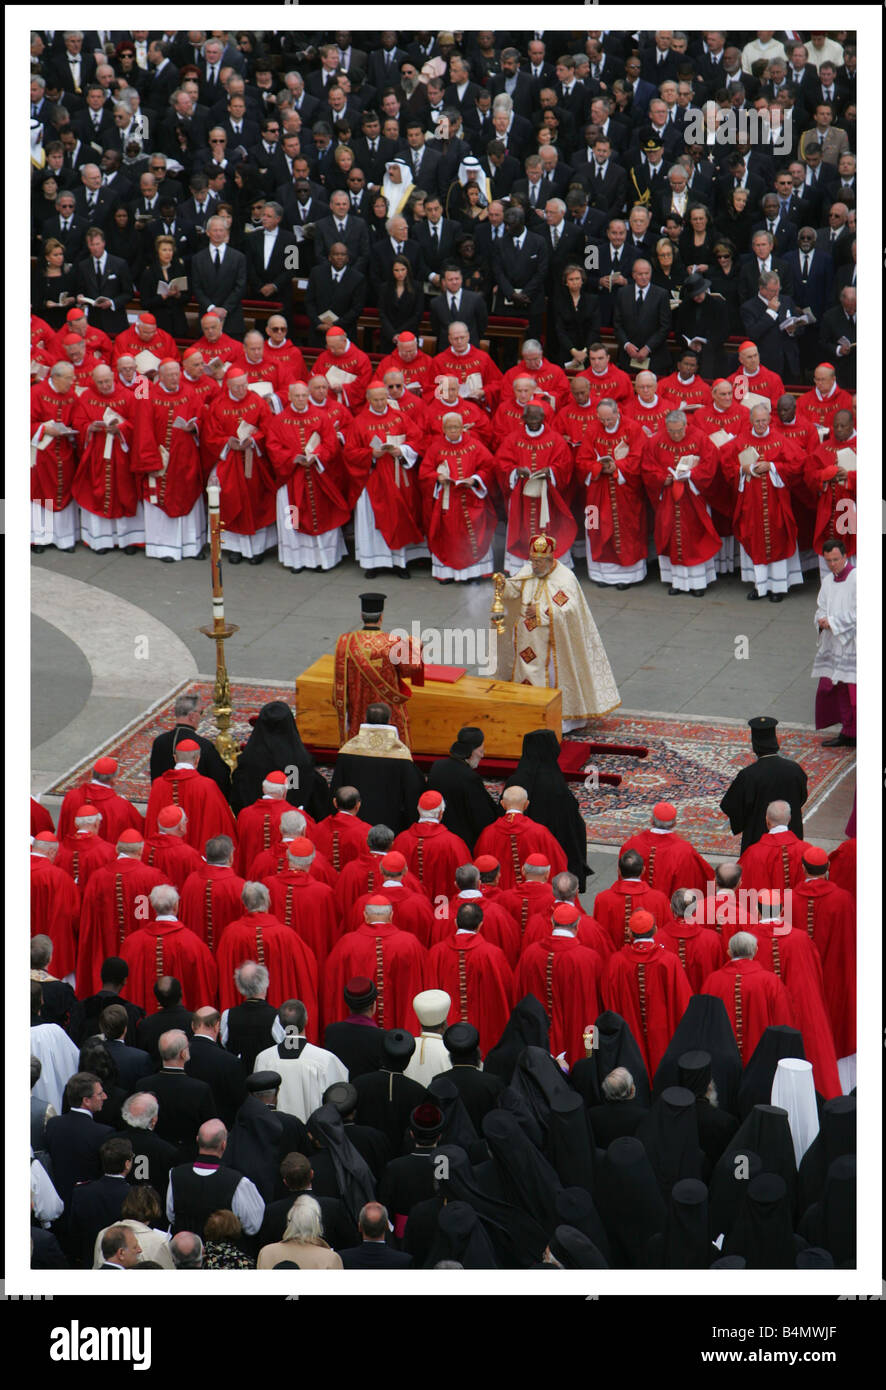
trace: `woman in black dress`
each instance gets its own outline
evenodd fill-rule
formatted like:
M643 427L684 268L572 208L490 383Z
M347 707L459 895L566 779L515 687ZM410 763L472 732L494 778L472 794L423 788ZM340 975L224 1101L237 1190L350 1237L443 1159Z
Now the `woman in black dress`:
M712 290L723 297L726 302L730 335L743 333L740 311L739 270L737 262L736 249L732 242L724 238L716 242L713 249L714 259L710 278Z
M378 305L380 324L380 352L385 353L393 352L395 335L406 330L417 334L419 325L424 309L424 297L422 289L413 282L411 264L404 255L394 255L389 277L379 290Z
M43 319L56 331L63 327L70 304L61 305L60 298L63 293L76 294L76 277L73 267L65 262L65 248L57 238L49 238L42 249L40 260L32 273L31 307L34 314Z
M387 235L386 224L389 217L387 199L379 192L373 197L367 222L371 242L378 242L384 240Z
M587 861L587 831L577 800L571 791L558 763L560 743L552 729L539 729L524 735L521 758L514 772L506 781L505 787L516 786L524 788L528 795L532 817L548 829L566 853L568 868L579 880L579 891L583 893L589 872Z
M564 268L561 284L555 288L549 324L553 327L556 361L567 368L582 369L587 366L587 348L598 338L600 326L597 297L587 289L587 274L578 264L569 264Z
M737 254L736 259L749 249L754 218L750 207L748 190L744 188L733 188L730 192L728 201L724 209L720 212L715 220L715 228L719 239L728 239L733 245Z
M184 307L190 297L189 290L170 289L165 297L157 290L160 282L168 284L173 280L186 275L186 269L183 262L176 254L175 240L171 237L162 235L156 238L154 244L154 256L142 276L140 283L140 300L143 308L154 314L159 327L177 338L187 336L187 325Z
M105 231L107 250L109 254L124 259L129 267L134 284L137 281L143 267L144 255L141 235L135 224L134 217L129 208L119 204L115 209Z
M651 258L653 267L652 283L657 286L666 290L671 298L679 297L686 272L678 251L666 235L657 241Z
M713 261L713 244L716 237L708 209L699 203L690 205L688 212L687 223L679 244L679 253L687 272L706 274Z
M32 254L40 256L40 236L44 223L54 216L57 210L56 203L60 191L58 180L52 172L44 172L38 181L32 186L31 201L31 222Z

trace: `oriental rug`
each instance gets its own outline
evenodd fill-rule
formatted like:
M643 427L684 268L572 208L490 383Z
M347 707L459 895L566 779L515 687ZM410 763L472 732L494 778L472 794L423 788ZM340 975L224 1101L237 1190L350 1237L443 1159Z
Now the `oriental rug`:
M745 722L620 710L595 722L591 730L564 737L571 742L595 741L646 749L645 758L623 752L592 756L582 780L569 780L587 824L589 844L618 847L632 834L648 825L654 803L667 799L678 809L678 830L703 854L723 855L738 854L739 843L719 809L720 800L738 771L753 761ZM154 737L173 726L173 703L179 693L197 693L206 711L198 732L211 739L218 733L212 720L213 679L202 676L175 689L59 779L45 794L60 796L87 778L97 757L111 754L121 765L115 788L132 801L145 803L150 789L149 756ZM808 774L809 796L804 812L807 818L854 766L855 750L820 748L821 735L810 727L781 723L778 730L782 754L799 762ZM258 680L235 680L231 687L235 714L231 730L238 742L245 743L251 730L249 721L266 702L291 699L293 688ZM600 774L619 774L621 782L615 787L600 780ZM498 796L504 780L487 780L491 794ZM320 766L325 775L331 775L331 767Z

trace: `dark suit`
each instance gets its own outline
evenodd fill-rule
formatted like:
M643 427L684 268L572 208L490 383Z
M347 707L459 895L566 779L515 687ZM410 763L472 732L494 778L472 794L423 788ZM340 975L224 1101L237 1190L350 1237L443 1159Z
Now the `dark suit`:
M265 238L263 230L257 230L245 239L245 251L247 263L247 286L250 297L264 299L258 292L262 286L269 283L275 284L276 295L269 297L268 302L278 299L289 309L291 296L291 284L298 270L286 268L287 252L298 245L281 220L267 266L265 263Z
M130 1138L133 1148L133 1166L130 1172L131 1186L150 1185L162 1196L165 1192L170 1168L181 1160L176 1146L159 1137L154 1130L132 1127L124 1124L118 1132L118 1137Z
M336 218L331 215L319 219L315 225L315 253L318 259L326 259L331 246L337 242L345 244L349 253L349 264L363 276L368 272L370 249L370 241L368 227L363 219L350 214L344 219L344 230L340 232L336 224Z
M759 287L759 277L761 273L756 256L751 252L740 262L739 287L740 301L749 300L757 295ZM770 269L779 275L781 286L786 293L793 294L794 288L793 278L787 262L773 254L770 258Z
M119 1039L106 1041L105 1046L116 1066L120 1085L129 1097L134 1091L136 1081L151 1070L152 1060L150 1054Z
M366 303L366 281L364 276L350 264L346 266L340 280L334 282L331 264L324 261L313 268L310 273L304 303L305 312L311 324L310 337L314 345L325 344L326 325L317 323L321 314L329 310L337 315L341 327L351 336Z
M777 257L784 258L795 249L797 240L797 226L787 218L779 217L775 224L775 231L772 233L775 239L774 252ZM764 219L754 224L751 229L751 235L759 231L771 231L768 222Z
M598 290L599 296L598 304L601 325L607 327L612 324L615 298L622 288L631 288L631 267L636 256L631 247L626 243L619 249L617 263L613 264L613 248L607 238L600 242L598 256L598 270L590 273L591 289ZM620 286L610 290L600 286L600 280L611 275L614 270L625 277L628 282L628 287Z
M71 1109L68 1113L48 1119L45 1130L45 1147L52 1161L54 1186L67 1208L75 1182L93 1180L100 1175L99 1150L103 1142L114 1134L112 1127L94 1119L87 1112Z
M152 745L150 757L150 777L152 781L174 766L173 750L177 743L185 739L196 741L201 749L199 772L216 782L226 799L230 799L230 770L211 741L200 735L188 724L178 724L172 730L157 736Z
M845 355L837 355L836 348L840 338L844 337L854 344L857 339L857 325L845 312L841 303L826 312L822 318L820 338L822 347L835 367L838 386L854 391L856 386L856 372L857 348Z
M56 84L66 93L75 93L75 84L68 58L68 52L63 46L58 54L54 54L49 65ZM94 81L96 62L93 56L85 50L85 46L81 46L80 58L79 81L80 92L85 93L87 86Z
M438 350L443 350L448 342L448 327L453 322L463 322L468 327L471 343L476 347L485 335L488 319L485 301L481 295L463 288L459 292L459 306L454 312L450 307L448 295L443 292L431 299L429 309L432 333L438 338Z
M766 305L757 295L741 303L740 309L743 327L748 336L758 347L761 364L768 369L775 372L785 381L798 381L800 371L799 350L796 336L790 336L778 326L797 309L793 301L786 293L780 292L777 318L773 318Z
M87 1269L91 1268L96 1237L101 1229L119 1222L123 1203L130 1190L126 1177L106 1174L92 1181L77 1184L73 1189L67 1213L66 1230L66 1243L70 1257Z
M620 1101L607 1103L589 1108L588 1114L595 1143L598 1148L605 1149L617 1138L634 1136L640 1123L649 1112L647 1108L635 1101Z
M804 279L803 268L804 256L796 246L785 258L785 262L790 272L794 287L795 298L801 306L811 308L818 321L832 302L834 284L834 266L832 258L826 251L815 249L811 254L808 272L808 277Z
M822 251L826 251L833 259L835 267L839 268L851 262L851 246L856 234L849 229L848 225L844 225L837 239L831 240L829 227L822 227L817 230L817 245Z
M528 119L532 114L534 93L532 78L524 71L518 71L516 75L515 84L510 94L513 102L513 109L519 115ZM491 94L494 100L495 96L507 92L506 83L509 79L505 73L498 73L489 80L486 88Z
M128 323L125 307L131 298L133 291L132 281L128 265L123 259L105 253L104 272L98 277L92 255L88 254L77 266L77 291L92 299L104 296L112 302L112 307L108 309L90 308L89 323L111 336L126 330Z
M154 111L164 111L168 109L170 96L179 87L179 69L169 61L160 70L152 68L142 96L142 105ZM201 89L200 101L206 104L206 98Z
M405 61L408 56L406 50L396 46L390 51L380 47L369 52L366 68L367 81L374 87L380 91L386 87L391 86L398 87L400 79L400 64ZM389 64L386 59L389 52L391 59Z
M91 108L86 108L72 116L71 127L85 144L97 144L101 150L115 146L113 138L116 126L111 113L106 105L101 111L98 125L95 124Z
M137 1028L145 1016L144 1010L139 1006L123 998L113 990L105 987L101 989L95 994L82 1001L82 1020L79 1038L74 1040L81 1043L86 1038L92 1036L99 1031L98 1021L100 1014L109 1004L118 1003L125 1008L128 1016L127 1036L130 1041L127 1045L134 1046Z
M385 174L385 165L394 159L397 153L397 144L394 140L378 136L375 141L376 147L375 152L370 151L368 139L360 136L353 140L353 150L357 166L364 173L367 185L381 185Z
M369 265L370 282L377 298L379 287L389 281L396 252L388 235L372 246ZM428 272L423 260L420 246L416 240L409 238L402 244L401 254L410 262L413 281L420 286Z
M320 1208L324 1239L335 1250L349 1248L360 1240L359 1233L340 1199L321 1195L311 1190L306 1193L317 1202ZM291 1206L300 1193L290 1192L284 1198L267 1204L262 1226L257 1236L260 1247L282 1240Z
M95 203L91 208L87 201L87 192L84 185L74 191L75 215L86 220L88 226L97 226L104 229L111 219L119 200L114 194L103 188L99 189Z
M401 155L408 160L413 171L413 180L416 186L429 194L441 195L446 191L440 187L440 171L442 164L442 158L438 151L426 145L423 149L419 170L415 170L414 152L409 149L401 150Z
M384 1243L364 1240L361 1245L339 1251L344 1269L395 1269L412 1267L413 1263L412 1256L404 1252L395 1250Z
M586 162L578 161L575 166L575 181L580 182L587 192L589 200L595 207L605 211L611 215L619 214L625 209L628 180L626 171L611 158L607 162L605 176L601 177L597 171L597 166L592 158Z
M246 1097L246 1073L241 1061L210 1038L197 1034L190 1040L190 1058L185 1067L186 1074L204 1082L210 1087L216 1106L214 1113L230 1128L240 1106Z
M181 1159L197 1152L197 1131L206 1120L216 1118L216 1106L212 1091L205 1082L189 1075L177 1068L163 1069L157 1073L143 1076L136 1084L136 1090L148 1092L156 1096L159 1103L159 1113L154 1133L177 1147Z
M548 249L542 237L528 230L524 235L522 246L517 248L512 237L506 235L494 242L492 252L493 273L499 289L495 312L508 316L529 318L528 335L535 338L540 337L542 316L544 308L544 289L548 268ZM517 287L528 297L529 303L506 304L502 301L511 299Z
M218 122L227 135L227 149L231 150L241 147L247 151L258 143L261 137L261 130L258 122L244 117L240 124L241 128L239 133L234 130L230 117L226 116Z
M180 1004L170 1006L162 1008L158 1011L142 1018L137 1027L136 1038L138 1045L149 1054L153 1063L159 1066L158 1042L164 1031L181 1030L191 1037L191 1011ZM115 999L111 1002L123 1002Z
M521 178L522 172L520 162L510 154L504 156L502 162L497 166L492 165L488 158L483 158L481 162L490 181L493 199L503 199L508 197L512 190L515 182Z
M632 85L626 78L626 84L631 93L630 113L635 122L645 118L650 100L658 96L657 87L640 76Z
M199 152L206 149L208 140L209 121L195 112L191 116L183 118L171 110L161 121L158 128L155 149L181 162L188 157L192 159ZM179 138L180 133L184 136L185 142L184 148Z
M65 248L65 259L72 263L77 261L85 247L85 235L89 225L86 220L75 213L69 220L68 230L63 231L59 228L62 220L58 213L41 224L41 238L44 244L51 237L60 241Z
M618 365L625 369L630 369L630 359L624 351L626 341L639 348L647 345L650 350L650 368L660 377L670 372L671 360L667 347L667 338L671 320L668 292L651 284L647 286L643 303L638 305L636 285L631 284L622 288L615 297L613 316L615 335L619 344Z
M767 186L762 179L752 174L748 173L745 185L749 195L748 206L754 216L759 216L760 201L767 190ZM737 186L733 175L728 174L717 179L716 188L716 204L719 209L727 208L732 189Z
M245 332L242 303L246 289L247 271L246 257L229 245L225 248L221 265L216 267L213 260L214 252L208 245L193 257L191 265L191 288L202 316L211 305L224 308L227 312L223 327L226 334L235 338L242 338Z
M640 50L641 68L641 78L658 88L662 82L669 80L676 80L677 73L678 57L674 52L669 50L659 59L659 49L654 45Z
M436 236L431 235L430 224L427 220L423 220L414 225L410 233L410 238L419 248L424 265L426 274L435 273L439 274L442 266L446 261L453 259L456 253L456 238L461 229L459 224L456 220L443 217L436 225L438 229Z
M549 294L559 284L566 265L573 263L583 266L584 258L585 240L583 234L575 225L564 218L557 229L558 237L556 250L553 245L552 228L546 223L540 234L546 246L549 260L548 271L548 286Z

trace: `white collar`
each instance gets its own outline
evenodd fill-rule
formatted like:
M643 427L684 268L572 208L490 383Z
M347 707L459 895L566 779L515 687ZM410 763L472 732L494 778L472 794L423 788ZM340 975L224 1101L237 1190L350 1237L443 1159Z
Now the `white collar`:
M368 724L364 723L360 725L360 732L367 730L376 730L383 729L394 733L398 733L397 727L389 724Z
M774 826L769 829L768 833L771 834L783 833L789 831L789 826L781 825L777 826Z
M656 393L652 401L647 403L641 400L641 398L637 397L637 402L641 407L649 409L655 408L659 401L658 393Z
M155 919L155 921L172 921L174 922L178 920L174 914L158 914Z
M467 890L462 890L458 895L458 899L474 899L482 897L483 895L481 891L477 889L469 889Z
M545 427L543 423L537 430L531 430L528 425L524 426L526 435L531 438L536 438L544 432Z

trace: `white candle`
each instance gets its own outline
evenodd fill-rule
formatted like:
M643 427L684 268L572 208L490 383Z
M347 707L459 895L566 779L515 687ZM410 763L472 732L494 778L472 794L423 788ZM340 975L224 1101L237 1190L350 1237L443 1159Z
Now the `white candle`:
M207 488L208 501L210 510L219 510L220 502L220 487L216 484L209 484Z

